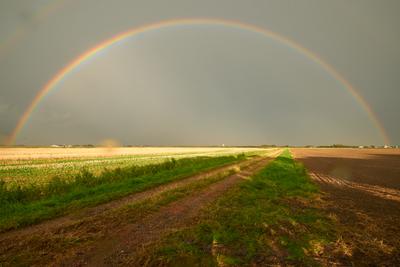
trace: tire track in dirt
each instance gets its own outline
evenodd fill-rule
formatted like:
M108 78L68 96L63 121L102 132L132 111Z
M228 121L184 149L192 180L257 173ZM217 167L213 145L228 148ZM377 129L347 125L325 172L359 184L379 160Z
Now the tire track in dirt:
M364 192L372 194L372 195L386 199L400 202L400 190L382 187L381 186L358 183L338 178L323 174L311 172L310 175L312 179L319 183L329 184L334 186L352 188L350 189L360 190Z
M127 225L110 233L104 240L95 244L92 248L87 251L68 259L63 259L60 263L64 266L81 266L85 265L92 266L102 266L129 265L130 260L135 258L135 254L146 247L148 245L164 236L181 228L195 223L201 209L214 201L225 192L245 179L250 179L250 176L262 169L272 158L263 158L262 160L256 161L238 173L231 175L220 181L212 184L206 188L189 196L163 207L158 211L135 222Z
M328 248L328 257L338 262L339 266L400 266L400 185L399 177L400 150L368 149L291 149L297 159L304 163L308 170L312 179L318 184L322 192L323 208L335 222L338 240ZM340 172L334 171L338 169L345 170Z

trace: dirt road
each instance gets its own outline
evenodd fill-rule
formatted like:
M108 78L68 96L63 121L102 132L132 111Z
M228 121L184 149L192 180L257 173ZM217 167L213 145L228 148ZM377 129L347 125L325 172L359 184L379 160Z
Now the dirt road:
M28 265L43 265L50 264L55 266L108 265L127 263L134 257L135 253L153 241L172 231L195 222L201 208L212 202L219 196L242 180L247 178L266 165L271 158L256 158L240 164L240 172L230 175L226 172L231 170L234 166L223 167L141 193L137 194L72 215L50 221L34 226L0 235L0 264L11 264L16 263ZM221 174L225 177L189 195L154 210L147 211L142 209L133 212L123 208L128 205L144 203L164 193L178 188L182 188L196 182L208 179Z
M324 193L324 199L326 203L325 209L336 218L339 226L339 234L341 235L340 246L344 247L345 255L335 254L334 248L331 254L338 259L341 264L345 265L366 266L400 266L400 150L390 149L291 149L296 158L304 163L313 179L317 182Z

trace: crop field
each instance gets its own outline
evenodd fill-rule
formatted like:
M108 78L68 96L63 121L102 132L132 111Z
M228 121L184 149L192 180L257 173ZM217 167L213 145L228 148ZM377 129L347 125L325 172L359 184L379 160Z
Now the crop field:
M334 215L337 226L337 234L341 237L340 242L345 251L345 260L343 264L350 265L354 262L361 266L399 266L400 260L400 149L293 149L294 156L305 165L312 179L320 188L324 194L325 210Z
M50 265L55 266L119 266L320 266L398 266L400 262L399 240L400 224L400 150L388 149L236 148L155 148L13 148L1 150L0 219L0 266Z
M229 148L225 149L215 148L155 148L90 148L86 149L62 148L43 148L3 149L0 171L0 199L2 203L0 221L0 229L8 229L50 218L58 215L69 209L69 205L80 206L92 205L125 195L131 192L159 184L206 169L234 162L246 157L266 153L266 150L256 149ZM137 178L132 183L131 177ZM162 172L173 172L169 175ZM150 174L151 178L146 179Z
M52 178L56 176L64 179L68 179L83 169L87 170L96 174L101 173L106 167L108 170L126 167L134 165L137 166L160 163L172 158L178 159L192 157L197 157L201 156L208 157L236 155L244 152L249 153L253 152L258 153L261 149L253 148L234 148L178 147L119 147L115 148L4 148L0 149L0 179L10 185L15 184L22 186L47 183Z

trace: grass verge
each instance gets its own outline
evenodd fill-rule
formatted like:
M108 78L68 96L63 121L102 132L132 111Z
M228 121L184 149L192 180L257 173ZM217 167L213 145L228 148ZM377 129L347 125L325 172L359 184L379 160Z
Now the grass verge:
M193 265L210 266L233 266L286 264L303 265L318 265L318 258L323 252L325 245L335 238L332 223L318 208L318 189L310 180L304 167L292 159L290 152L286 150L259 173L229 192L205 210L199 224L173 234L162 240L139 257L138 262L153 265L189 266Z
M138 192L163 184L192 175L199 172L243 160L246 158L243 154L238 156L210 157L202 157L168 161L168 162L140 167L135 166L123 168L118 168L110 171L106 170L97 176L90 172L84 170L73 179L72 182L66 182L56 177L44 188L6 188L0 184L0 232L35 223L47 219L55 217L80 208L92 206L125 196L131 193Z

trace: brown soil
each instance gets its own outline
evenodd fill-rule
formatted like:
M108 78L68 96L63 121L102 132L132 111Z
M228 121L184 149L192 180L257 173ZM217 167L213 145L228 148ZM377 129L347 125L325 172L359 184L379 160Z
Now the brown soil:
M311 176L319 185L324 194L326 205L325 209L337 220L339 238L331 252L331 256L346 266L400 266L400 150L388 149L291 149L297 159L303 162L309 171Z
M200 209L213 201L227 190L232 187L240 181L247 178L267 164L267 160L263 160L255 163L239 173L230 176L223 180L213 184L205 189L193 195L165 206L160 211L150 215L132 224L129 224L117 230L101 242L99 242L85 255L80 254L66 262L68 266L71 263L78 266L82 265L101 266L129 265L130 261L134 260L136 253L151 243L176 230L196 222Z
M1 234L0 239L0 264L22 263L26 265L41 265L50 264L55 266L110 265L126 263L145 245L176 229L195 222L200 209L214 200L220 195L243 179L247 178L266 164L271 159L267 158L257 158L250 161L241 163L241 171L209 186L206 189L167 205L154 212L150 211L142 214L129 214L120 211L126 205L143 201L167 191L187 185L195 181L207 178L229 170L233 166L226 166L162 186L93 208L86 209L82 212L53 220L23 229Z

